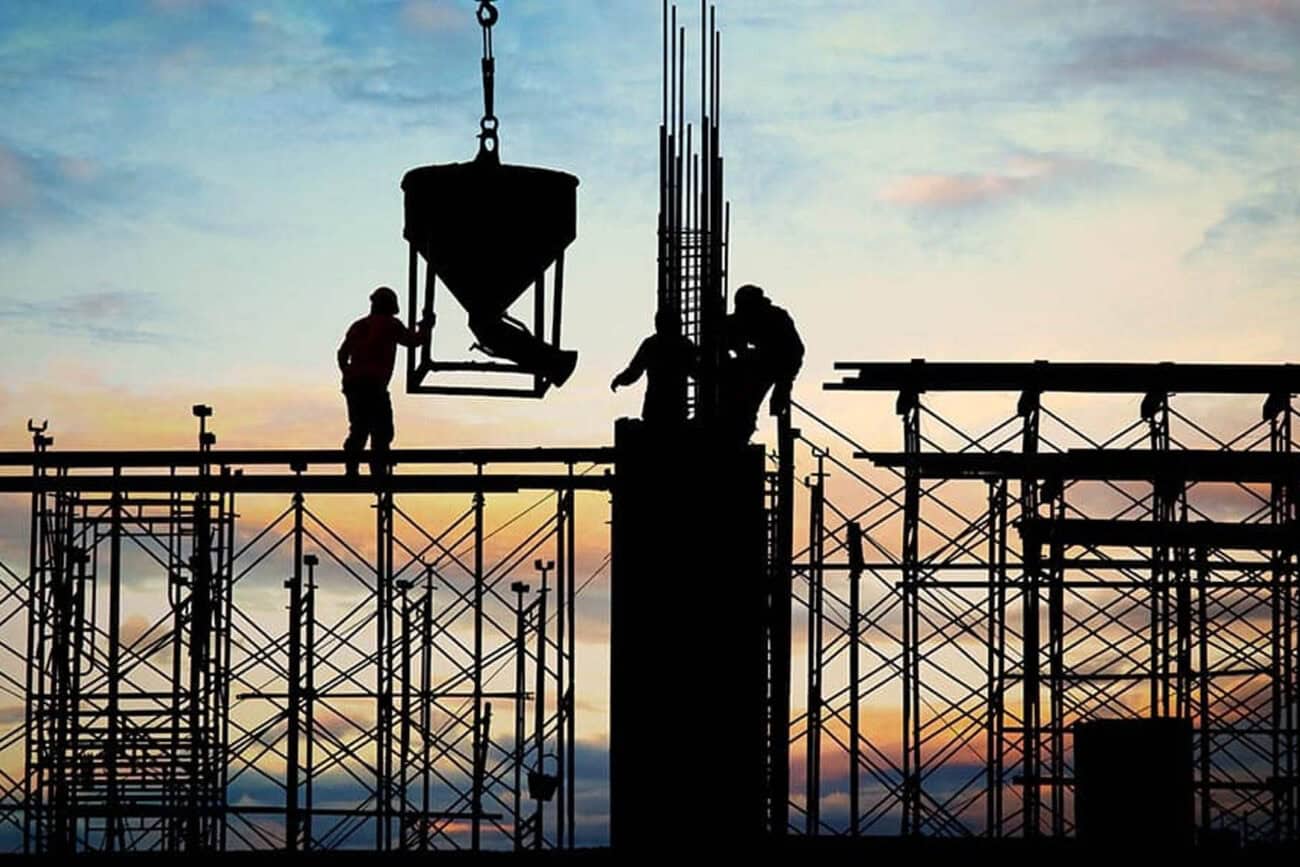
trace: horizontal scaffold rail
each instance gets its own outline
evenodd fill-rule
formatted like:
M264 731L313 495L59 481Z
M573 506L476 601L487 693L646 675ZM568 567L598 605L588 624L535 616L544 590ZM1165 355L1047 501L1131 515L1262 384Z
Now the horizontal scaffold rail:
M31 468L37 459L44 468L93 468L235 466L279 466L288 468L346 464L346 456L342 449L318 449L206 450L188 450L60 451L50 450L39 454L29 451L0 451L0 466ZM465 464L469 465L542 463L559 464L591 463L613 464L615 452L612 447L530 447L519 448L423 449L393 449L388 454L389 462L399 465L438 464ZM361 452L359 458L361 463L369 463L370 452Z
M1092 363L1050 362L930 362L920 358L907 362L835 362L835 370L848 371L841 381L825 383L825 390L905 392L970 391L1113 393L1121 394L1176 393L1289 395L1300 391L1300 364L1277 364Z
M112 492L117 491L137 493L214 492L254 494L363 493L510 493L529 490L609 490L610 478L605 475L525 474L398 474L377 478L368 476L222 473L205 475L46 475L0 476L0 493L30 493L36 491Z
M1040 518L1017 521L1017 526L1023 538L1032 543L1055 544L1066 546L1117 546L1143 548L1169 546L1198 549L1275 551L1296 549L1300 538L1294 524L1252 524L1206 521L1169 522L1108 519L1061 519Z
M1086 481L1146 481L1248 483L1267 483L1300 480L1300 454L1268 452L1235 452L1216 450L1182 450L1174 451L1095 449L1073 449L1063 453L1029 454L1017 452L963 453L856 452L854 456L885 468L915 467L925 479L998 478Z

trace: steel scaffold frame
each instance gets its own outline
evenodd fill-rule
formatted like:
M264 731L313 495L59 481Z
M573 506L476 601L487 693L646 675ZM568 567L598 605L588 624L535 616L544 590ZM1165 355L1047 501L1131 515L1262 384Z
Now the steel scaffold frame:
M25 684L5 673L6 693L24 699L25 717L0 739L0 752L22 749L26 772L3 770L0 819L24 851L318 849L365 846L380 850L572 847L575 843L576 492L606 490L610 449L409 450L392 455L402 465L437 464L437 473L393 475L381 482L307 470L343 462L339 452L216 452L209 434L197 452L56 453L38 432L33 454L0 454L3 466L30 468L30 475L0 475L0 489L31 495L29 576L2 569L3 626L29 626L26 653L6 639L3 650L25 662ZM362 502L375 513L369 540L341 525ZM273 518L246 530L234 508L237 495L245 511L264 511L274 496ZM536 499L506 520L489 503L513 507L520 491ZM465 507L455 518L441 516L453 496ZM151 598L157 603L146 621L133 610ZM287 598L284 621L267 618ZM506 464L527 466L527 472L495 472ZM469 467L467 474L442 471L444 465Z
M836 365L853 371L831 389L893 392L903 431L902 452L869 452L852 437L803 406L796 412L831 448L796 430L803 477L798 515L809 542L794 558L795 650L808 658L790 729L792 830L801 834L1073 835L1072 724L1096 717L1182 716L1194 722L1198 828L1229 830L1247 841L1296 840L1296 507L1300 468L1293 451L1291 396L1300 382L1290 365L912 365ZM990 422L985 398L941 413L945 390L1018 392L1014 414ZM1137 418L1102 436L1086 430L1117 413L1088 408L1109 392L1142 397ZM1196 396L1200 393L1236 395L1232 413ZM1209 420L1179 407L1198 400ZM1212 431L1235 420L1238 429L1228 436Z

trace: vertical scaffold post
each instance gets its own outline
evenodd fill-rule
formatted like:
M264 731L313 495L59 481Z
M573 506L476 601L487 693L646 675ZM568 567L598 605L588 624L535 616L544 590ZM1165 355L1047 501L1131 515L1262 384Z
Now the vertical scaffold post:
M303 689L303 720L305 728L304 793L302 808L302 850L311 850L313 840L314 752L315 672L316 652L315 629L315 599L316 591L315 568L320 563L316 554L305 554L303 560L307 568L307 583L303 597L304 642L303 647L304 660Z
M778 455L774 560L769 566L772 584L767 595L771 621L768 628L770 669L769 699L770 703L768 740L770 776L767 798L770 810L769 833L783 837L789 830L790 770L789 742L791 677L791 648L793 576L792 572L794 468L795 442L799 432L792 426L790 414L787 410L777 417Z
M805 832L808 836L817 836L820 826L821 741L822 729L822 680L824 661L823 633L824 617L824 499L825 453L814 448L818 468L809 483L810 495L808 579L809 585L809 599L807 637L807 656L808 660L806 705L807 709Z
M23 854L38 854L42 852L41 833L39 770L40 759L37 738L31 735L37 731L36 680L41 674L37 650L39 644L38 631L44 623L39 577L44 567L45 536L41 529L47 506L47 496L42 484L46 471L41 460L52 439L43 433L48 429L48 420L37 427L30 419L27 428L32 434L34 456L32 465L33 483L29 524L29 568L25 591L29 613L27 625L25 665L25 730L29 735L24 739L26 771L23 775Z
M898 397L895 409L902 420L904 453L909 457L904 472L904 501L902 535L902 608L903 614L902 719L903 729L901 833L905 836L920 834L922 825L921 798L921 738L920 673L918 595L919 572L920 472L916 460L921 452L920 411L919 393L903 390Z
M292 499L293 521L292 539L293 549L293 573L286 583L289 594L289 636L286 780L286 810L285 849L290 852L299 850L300 840L299 788L301 727L303 712L303 698L301 688L302 646L302 629L303 503L302 492L295 492Z
M391 490L383 490L376 495L376 583L375 588L376 610L376 709L375 754L376 850L387 851L392 848L392 709L393 687L392 656L393 646L392 595L393 563L393 500Z
M566 800L567 810L568 848L573 849L576 845L576 679L577 657L576 626L577 622L576 599L576 534L577 514L575 489L570 485L567 498L568 511L563 545L567 551L565 560L567 571L567 595L563 603L568 613L566 642L568 651L567 683L563 700L565 711L565 741L567 745L567 765L561 772L567 792ZM571 482L574 477L574 463L569 463L567 473Z
M1065 556L1064 545L1054 537L1050 542L1048 579L1049 679L1048 687L1050 724L1049 729L1049 785L1051 797L1051 833L1055 838L1065 834L1064 777L1065 730L1064 725L1064 647L1065 637L1064 562ZM1058 520L1064 518L1065 506L1063 493L1056 491L1054 500L1048 503L1048 509Z
M425 591L422 602L421 657L421 728L422 754L420 766L421 774L421 798L422 812L419 849L423 852L428 851L430 844L429 816L431 807L432 719L433 648L435 627L434 620L434 569L431 563L425 567Z
M481 821L484 781L477 758L485 747L481 740L483 736L483 672L482 668L484 579L484 517L485 499L482 487L473 494L474 529L473 647L473 750L475 758L471 784L471 849L476 852L480 850L481 838ZM481 478L483 471L483 464L478 464L477 473Z
M986 530L988 542L987 569L987 624L986 761L986 836L996 838L1001 836L1001 759L1002 753L1001 730L1003 711L1003 661L1005 657L1005 604L1004 573L1000 568L1000 553L1005 547L1006 499L1006 483L1004 478L995 478L987 482L987 523Z
M555 573L556 577L556 642L557 648L555 670L555 710L556 774L564 781L557 789L555 846L563 848L566 835L568 785L567 781L565 736L566 732L565 703L568 697L565 683L567 631L566 615L568 578L565 545L567 537L567 513L572 491L556 491L557 512L556 517Z
M1208 550L1203 546L1198 546L1195 551L1195 566L1198 602L1197 609L1198 633L1197 637L1198 653L1197 670L1198 692L1197 758L1200 829L1210 829L1213 804L1212 773L1211 769L1212 739L1209 646L1209 573Z
M514 851L518 852L523 850L522 805L522 774L524 758L524 742L526 719L525 695L526 691L526 613L524 598L530 588L526 582L516 581L511 583L510 588L516 597L515 612L515 633L514 650L515 684L513 761L514 767L512 833Z
M1040 766L1041 717L1039 676L1040 654L1039 590L1041 566L1041 546L1037 539L1026 539L1022 556L1022 720L1022 761L1021 773L1024 833L1025 837L1035 837L1041 833ZM1023 455L1030 456L1038 452L1041 397L1037 390L1026 390L1020 395L1017 410L1022 420L1021 448ZM1035 520L1039 515L1038 479L1032 474L1027 474L1020 482L1020 516L1023 521Z
M849 792L850 835L856 837L860 835L861 764L862 760L860 720L861 707L860 656L862 636L861 581L864 568L862 543L863 535L861 524L851 520L846 526L846 541L849 564L849 614L850 618L849 675L850 706L849 711L850 763Z
M1277 841L1294 839L1297 831L1297 739L1297 724L1295 620L1295 550L1275 550L1271 553L1270 610L1272 641L1270 666L1272 718L1271 756L1273 764L1273 839ZM1263 411L1270 428L1270 450L1277 455L1291 454L1293 447L1291 394L1284 392L1268 395ZM1294 479L1272 482L1270 489L1270 520L1276 526L1293 526L1296 519Z
M548 574L554 562L536 559L533 566L540 574L539 594L535 603L536 631L534 717L534 739L535 767L538 773L544 773L547 676L547 645L548 599L550 591ZM539 793L535 798L535 812L532 826L534 850L541 850L544 846L545 804Z
M400 598L400 614L401 636L399 647L401 700L399 746L397 765L398 779L396 789L398 800L398 846L403 851L409 849L409 834L410 816L408 795L411 741L411 722L414 713L411 664L413 647L412 606L409 593L413 582L409 579L403 579L396 584Z
M113 467L113 488L110 495L110 563L108 659L108 705L107 716L108 738L104 751L107 775L107 813L104 846L107 852L117 851L122 841L121 802L118 771L121 760L120 752L122 747L120 700L121 595L122 575L121 564L124 509L121 467Z
M1150 705L1148 715L1152 717L1168 716L1170 712L1169 593L1169 545L1159 544L1152 547L1148 606L1150 620L1148 633ZM1140 411L1142 419L1148 423L1150 448L1155 452L1168 452L1170 445L1168 393L1155 391L1144 395ZM1150 520L1167 524L1173 521L1175 498L1167 479L1153 477Z

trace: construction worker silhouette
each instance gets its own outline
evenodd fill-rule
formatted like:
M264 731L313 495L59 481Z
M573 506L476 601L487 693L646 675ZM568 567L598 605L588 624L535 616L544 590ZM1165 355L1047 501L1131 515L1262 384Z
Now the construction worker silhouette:
M687 376L695 375L698 365L697 350L693 343L683 335L679 316L671 310L659 310L655 317L655 333L643 340L627 367L612 380L610 388L615 392L619 387L632 385L644 374L647 379L642 411L643 421L655 424L680 424L685 418L685 384Z
M371 314L353 322L336 354L342 377L342 389L346 399L349 427L349 433L343 445L348 476L357 476L360 455L368 437L371 443L371 475L380 477L387 473L389 447L394 436L392 409L388 388L392 376L398 344L409 346L419 345L426 339L434 320L432 316L426 317L413 332L396 318L399 308L396 295L390 287L380 286L370 296Z
M766 297L760 287L748 283L737 290L734 297L734 312L727 318L726 335L728 352L723 365L723 401L724 417L735 436L747 441L757 427L757 413L764 397L771 388L770 413L776 417L789 412L792 384L802 365L805 347L789 314Z

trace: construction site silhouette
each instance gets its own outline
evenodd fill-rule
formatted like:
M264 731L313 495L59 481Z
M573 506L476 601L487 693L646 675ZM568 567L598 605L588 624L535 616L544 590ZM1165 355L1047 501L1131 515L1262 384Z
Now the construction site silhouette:
M512 859L747 855L774 858L988 858L1011 862L1145 850L1292 856L1300 827L1297 580L1300 467L1292 433L1300 366L1285 364L841 361L823 388L860 398L863 417L896 416L902 449L883 452L792 396L806 348L790 312L796 288L729 285L731 213L724 192L720 34L713 9L701 6L698 35L664 2L655 325L609 388L646 381L641 417L614 420L612 445L395 449L389 384L403 345L407 394L541 399L571 378L578 354L560 343L565 253L577 240L577 178L559 170L504 164L494 103L496 3L477 0L484 107L473 161L416 167L403 177L407 296L379 286L336 352L350 429L342 449L218 449L213 408L198 404L192 450L59 451L47 423L29 422L32 450L0 453L0 494L30 497L26 569L0 568L0 642L22 670L3 675L23 714L1 741L0 841L25 854L225 853L326 862L336 850ZM477 343L466 359L435 355L445 296L462 309ZM1251 403L1239 432L1217 435L1194 396L1233 396ZM1089 404L1119 394L1141 404L1120 430L1099 430ZM585 736L593 678L608 689L608 743ZM584 589L609 575L608 618L597 623L578 606ZM1233 515L1210 500L1226 488L1248 504ZM587 655L608 629L608 672ZM608 829L608 848L583 846L592 824ZM580 524L609 543L593 558ZM582 790L583 773L602 780L598 796ZM631 345L642 325L614 323Z

